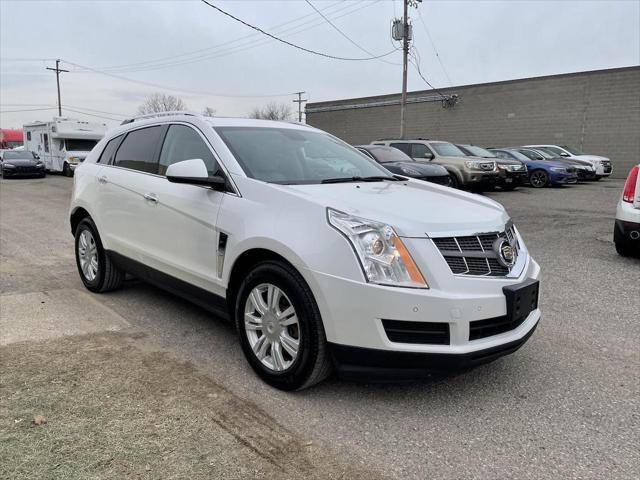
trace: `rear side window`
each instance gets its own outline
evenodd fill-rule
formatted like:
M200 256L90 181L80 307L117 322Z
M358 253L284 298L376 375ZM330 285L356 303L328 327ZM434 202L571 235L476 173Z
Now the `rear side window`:
M99 158L97 163L108 164L112 164L114 157L116 151L121 141L123 136L121 135L116 137L108 142Z
M407 143L391 143L390 146L398 149L410 156L411 156L411 145Z
M161 134L163 130L163 126L155 126L132 131L126 136L116 154L114 164L117 166L149 173L157 174L158 168L156 154L161 138Z
M192 128L182 125L172 125L169 129L165 138L160 157L158 174L165 175L167 167L172 164L185 160L198 159L203 160L208 170L209 176L215 175L218 171L219 167L212 153L199 134Z

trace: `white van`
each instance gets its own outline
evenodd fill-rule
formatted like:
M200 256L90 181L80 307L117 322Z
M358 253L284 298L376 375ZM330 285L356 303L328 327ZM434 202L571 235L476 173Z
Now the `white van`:
M83 161L91 150L107 131L107 124L83 121L61 117L55 117L51 122L36 122L24 125L24 145L26 150L34 152L44 162L46 170L52 172L61 172L70 177L77 164Z

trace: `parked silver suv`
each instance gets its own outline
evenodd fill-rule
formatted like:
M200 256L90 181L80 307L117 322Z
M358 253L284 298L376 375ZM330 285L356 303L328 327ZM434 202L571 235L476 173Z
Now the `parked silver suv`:
M463 187L478 191L491 187L499 183L499 172L495 161L477 157L468 156L452 143L441 141L423 139L401 140L387 139L389 140L378 140L371 143L375 145L388 145L399 149L417 161L432 162L443 166L448 171L451 178L451 186L457 188Z

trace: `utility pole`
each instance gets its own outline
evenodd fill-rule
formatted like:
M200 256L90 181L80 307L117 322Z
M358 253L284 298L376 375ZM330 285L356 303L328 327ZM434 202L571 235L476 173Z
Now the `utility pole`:
M61 104L61 98L60 87L59 74L62 72L69 72L68 70L60 69L59 66L60 61L58 58L56 61L56 68L46 67L47 70L55 71L56 73L57 92L58 106L58 116L62 117Z
M409 0L403 0L404 7L403 18L403 74L402 83L401 106L400 131L400 139L405 139L405 126L406 122L405 118L406 112L407 88L408 64L409 42L409 31L408 14Z
M303 91L300 92L296 92L294 93L298 95L298 100L293 100L294 103L298 103L298 121L302 123L302 104L308 100L306 99L302 99L302 94L307 93Z

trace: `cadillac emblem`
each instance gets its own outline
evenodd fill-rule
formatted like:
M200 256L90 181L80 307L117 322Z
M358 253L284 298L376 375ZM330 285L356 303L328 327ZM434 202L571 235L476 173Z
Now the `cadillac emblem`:
M514 265L515 261L515 253L513 248L507 240L502 238L498 238L494 243L493 248L494 252L497 254L497 259L500 264L505 267L510 268Z

